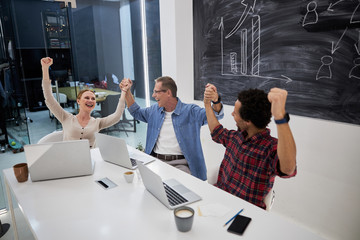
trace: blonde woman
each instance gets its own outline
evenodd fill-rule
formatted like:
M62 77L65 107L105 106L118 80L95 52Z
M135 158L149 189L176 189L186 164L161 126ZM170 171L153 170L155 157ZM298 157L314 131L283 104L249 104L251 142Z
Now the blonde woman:
M88 139L90 144L90 148L95 148L95 133L103 129L111 126L119 122L123 113L125 106L125 94L129 87L129 86L122 87L122 93L115 112L107 117L99 118L95 118L91 116L91 113L95 107L96 99L94 92L88 89L80 91L77 97L77 102L79 106L79 114L74 115L64 110L56 100L52 93L51 81L49 75L49 68L53 63L53 59L47 57L41 59L42 71L43 74L42 87L46 105L62 125L63 131L63 140L75 140Z

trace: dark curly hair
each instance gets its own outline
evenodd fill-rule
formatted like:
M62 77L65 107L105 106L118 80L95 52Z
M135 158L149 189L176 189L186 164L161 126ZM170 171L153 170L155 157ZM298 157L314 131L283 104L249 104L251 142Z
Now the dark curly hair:
M238 99L241 103L241 107L239 111L241 118L246 121L251 121L256 127L260 129L264 128L268 125L271 120L271 104L268 99L266 94L263 90L255 89L250 89L242 91L238 94Z

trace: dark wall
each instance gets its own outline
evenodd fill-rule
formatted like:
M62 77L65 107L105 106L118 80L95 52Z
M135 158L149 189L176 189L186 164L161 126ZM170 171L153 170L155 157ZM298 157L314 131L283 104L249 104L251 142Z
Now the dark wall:
M150 96L151 96L155 84L154 80L162 75L161 58L160 29L160 25L159 0L151 0L146 2L146 7L147 29L148 46L149 68L149 80Z
M222 95L225 103L233 105L236 100L237 93L243 89L258 88L268 91L273 87L285 88L289 93L286 107L289 113L299 115L356 124L360 124L360 42L359 37L360 9L358 1L302 1L268 0L264 1L204 0L193 1L194 7L194 35L195 99L202 100L204 87L207 82L215 84ZM243 12L245 17L242 24L238 24Z
M64 4L59 2L52 2L36 0L8 0L7 3L10 4L13 33L15 39L14 50L15 59L11 63L16 70L12 73L14 85L18 88L24 85L24 94L30 111L42 110L46 109L41 88L41 81L42 77L40 61L41 58L48 56L54 59L54 63L51 67L50 76L53 80L58 78L60 86L64 85L67 80L67 70L71 68L71 60L70 49L67 47L62 48L58 47L53 47L49 44L46 45L44 40L50 41L50 37L45 30L46 28L42 16L49 14L67 14L61 11Z
M143 84L144 80L144 75L143 60L144 62L142 51L143 51L142 42L142 37L141 20L140 15L141 17L140 0L132 0L130 2L132 30L133 49L134 63L134 75L136 83L136 96L143 98L145 98L145 85Z
M74 9L73 12L73 26L75 46L76 58L77 63L76 64L77 67L76 72L79 80L83 81L85 78L89 81L93 79L97 79L99 74L98 71L98 65L96 48L95 33L94 25L93 8L90 6L78 10Z
M47 10L58 11L59 9L59 3L47 2L36 0L16 0L12 1L13 6L14 22L14 29L16 29L16 48L45 48L44 35L44 28L42 24L41 11Z
M100 16L99 21L102 40L102 51L104 62L104 67L105 73L115 74L119 81L121 81L123 77L123 64L121 42L120 21L119 10L120 6L119 2L112 3L108 2L110 3L103 4L99 10L100 12Z
M7 0L2 0L0 3L2 27L3 27L3 37L5 45L4 53L2 61L7 61L12 66L11 77L12 87L14 92L14 96L19 96L17 97L22 98L21 102L25 102L24 99L24 87L19 78L18 74L18 66L15 65L13 59L14 61L15 50L14 52L15 44L15 36L13 28L13 22L11 10L11 2ZM11 46L12 51L11 58L8 49L10 42L12 47Z
M118 77L120 82L123 77L122 54L121 44L120 19L119 14L120 2L115 2L99 1L97 0L89 1L82 0L84 1L78 1L77 8L73 10L75 32L76 38L76 50L78 62L79 76L80 80L82 75L89 75L90 80L94 74L101 80L104 80L106 74L114 74Z

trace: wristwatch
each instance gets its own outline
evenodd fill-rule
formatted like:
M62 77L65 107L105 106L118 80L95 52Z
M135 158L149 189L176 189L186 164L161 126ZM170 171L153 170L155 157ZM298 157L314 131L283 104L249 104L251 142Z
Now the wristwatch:
M276 125L277 124L281 124L288 123L290 119L290 117L288 113L285 113L285 115L283 119L275 120Z
M217 104L221 102L221 96L222 95L218 94L218 100L216 102L212 101L213 104Z

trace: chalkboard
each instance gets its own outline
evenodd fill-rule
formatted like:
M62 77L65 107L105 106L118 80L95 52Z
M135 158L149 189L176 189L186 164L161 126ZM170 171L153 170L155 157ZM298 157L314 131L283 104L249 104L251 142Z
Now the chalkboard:
M194 96L195 100L202 100L205 83L213 83L221 94L225 104L233 105L237 98L237 93L247 88L257 88L269 91L273 86L285 89L289 92L286 108L289 113L297 115L356 124L360 125L360 0L308 1L270 0L253 0L193 0L194 60Z

